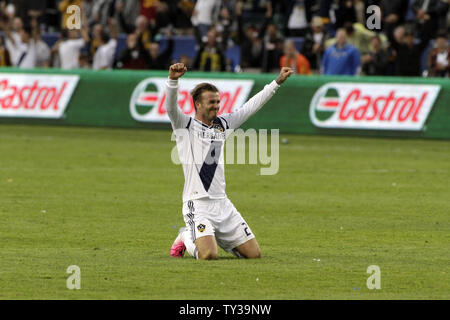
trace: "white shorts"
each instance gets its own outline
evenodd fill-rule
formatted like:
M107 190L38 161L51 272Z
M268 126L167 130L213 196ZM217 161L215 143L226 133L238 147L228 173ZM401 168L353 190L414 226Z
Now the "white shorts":
M226 251L232 253L234 248L256 237L255 236L241 215L228 198L220 199L211 199L206 198L202 199L190 200L183 203L183 216L190 235L193 241L204 236L214 236L219 246Z

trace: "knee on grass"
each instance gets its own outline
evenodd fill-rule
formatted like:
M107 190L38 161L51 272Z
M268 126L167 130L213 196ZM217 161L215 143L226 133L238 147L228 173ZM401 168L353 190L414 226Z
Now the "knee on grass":
M205 250L203 251L199 251L198 254L198 259L203 260L214 260L218 259L218 253L212 250Z
M248 253L245 256L245 258L250 259L259 259L263 256L261 256L261 252L260 250L256 250L256 251Z

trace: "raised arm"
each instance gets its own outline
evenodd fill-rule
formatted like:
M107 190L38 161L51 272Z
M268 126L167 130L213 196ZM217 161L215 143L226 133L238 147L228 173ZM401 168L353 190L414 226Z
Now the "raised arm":
M185 128L189 121L189 117L182 112L178 105L178 101L177 97L178 91L178 79L184 75L187 70L186 66L182 63L177 63L170 66L169 71L169 78L166 84L166 97L165 104L168 115L174 130L180 128Z
M81 35L85 43L86 44L88 44L90 42L89 29L89 24L83 4L82 3L81 12Z
M265 86L264 89L259 92L255 95L243 105L240 109L235 112L221 116L221 118L225 119L230 129L235 129L240 127L248 118L254 114L274 95L276 91L279 87L293 72L292 68L287 67L283 67L280 72L277 78L270 83Z

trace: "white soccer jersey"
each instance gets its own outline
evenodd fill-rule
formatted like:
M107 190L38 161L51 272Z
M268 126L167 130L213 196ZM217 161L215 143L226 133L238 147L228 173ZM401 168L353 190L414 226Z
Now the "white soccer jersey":
M226 197L225 187L224 158L224 145L226 137L226 130L239 128L248 118L259 110L274 94L279 87L275 80L267 85L235 112L218 116L209 127L200 121L184 114L178 105L177 95L178 91L178 80L169 79L166 84L166 109L175 133L180 162L182 163L185 180L183 195L183 202L200 198L221 199Z

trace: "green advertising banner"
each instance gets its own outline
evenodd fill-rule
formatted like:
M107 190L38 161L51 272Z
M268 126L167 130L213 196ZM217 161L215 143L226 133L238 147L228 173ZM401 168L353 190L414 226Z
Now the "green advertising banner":
M450 83L449 79L427 78L312 76L292 76L279 89L272 99L256 114L247 121L242 128L269 129L280 129L280 133L365 135L450 139ZM22 70L2 68L0 72L0 123L31 123L88 126L126 127L137 128L171 128L164 106L165 96L164 88L168 73L164 71L97 71L87 70L65 71L50 69ZM277 74L245 74L188 72L179 82L179 106L186 114L194 116L195 112L189 92L198 82L212 82L219 88L221 101L220 113L228 113L239 109L247 100L275 78Z

